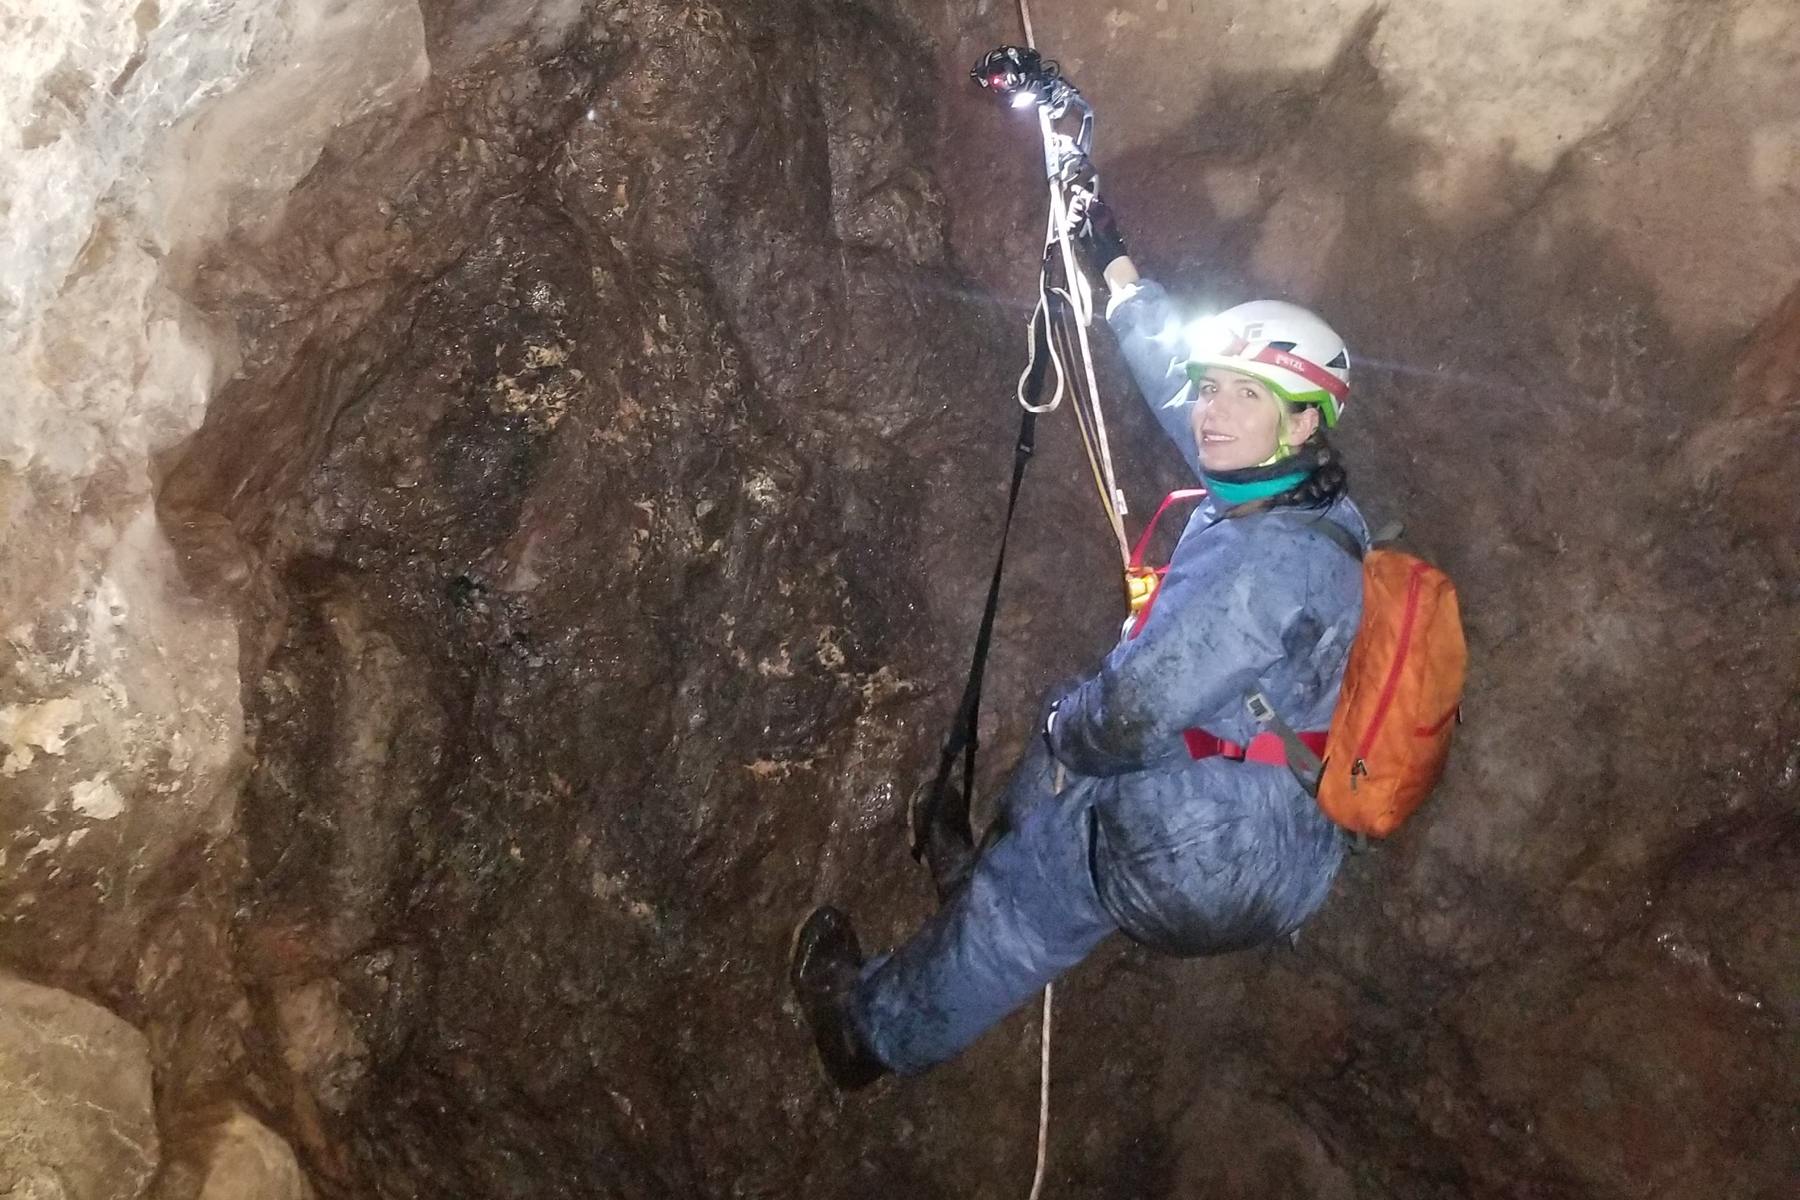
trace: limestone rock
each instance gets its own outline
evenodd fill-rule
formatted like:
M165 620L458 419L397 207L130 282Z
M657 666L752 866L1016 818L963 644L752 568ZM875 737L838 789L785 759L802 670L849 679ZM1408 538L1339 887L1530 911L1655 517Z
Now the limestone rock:
M1690 339L1741 333L1783 296L1800 266L1800 10L1788 0L1719 5L1683 0L1571 0L1551 11L1484 0L1395 0L1378 6L1305 0L1109 0L1101 14L1089 0L1034 0L1037 36L1099 107L1101 166L1155 164L1157 196L1118 187L1141 224L1144 204L1180 200L1179 222L1205 229L1215 223L1198 195L1220 162L1255 170L1264 200L1306 212L1343 193L1344 171L1372 170L1418 207L1425 222L1471 232L1552 208L1551 224L1588 223L1619 235L1620 248L1651 280L1660 314ZM1327 220L1286 241L1296 260L1263 277L1302 296L1319 294L1326 259L1369 237L1365 225ZM1285 154L1298 132L1357 92L1379 107L1379 122L1348 130L1324 153ZM1017 39L1017 25L1008 3L957 41L951 64L966 65L998 41ZM981 185L984 171L970 169L950 186ZM1277 213L1277 224L1292 226L1298 213Z
M0 975L0 1193L21 1200L130 1200L141 1195L160 1161L148 1046L142 1034L102 1008L63 991L34 985L8 975Z
M233 1112L217 1130L197 1200L310 1200L313 1194L289 1145L253 1117L239 1110Z

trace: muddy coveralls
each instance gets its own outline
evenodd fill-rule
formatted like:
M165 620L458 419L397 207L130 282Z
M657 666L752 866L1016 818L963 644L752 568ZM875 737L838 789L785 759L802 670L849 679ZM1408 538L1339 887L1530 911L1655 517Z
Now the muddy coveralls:
M1323 902L1344 854L1343 837L1285 767L1215 757L1192 759L1182 736L1191 727L1243 746L1259 731L1244 698L1257 688L1293 728L1326 729L1361 610L1361 566L1294 508L1227 520L1209 499L1190 517L1153 610L1136 637L1122 639L1093 675L1058 699L1051 736L1034 738L1001 797L1009 832L983 852L965 886L906 944L867 963L849 999L849 1015L866 1044L895 1072L915 1074L952 1057L1118 930L1149 946L1178 955L1207 955L1248 947L1291 933ZM1142 395L1195 471L1200 466L1190 420L1193 395L1174 306L1160 285L1142 281L1114 294L1107 316ZM1369 530L1346 496L1323 512L1368 546ZM1063 790L1055 792L1056 764L1066 769Z

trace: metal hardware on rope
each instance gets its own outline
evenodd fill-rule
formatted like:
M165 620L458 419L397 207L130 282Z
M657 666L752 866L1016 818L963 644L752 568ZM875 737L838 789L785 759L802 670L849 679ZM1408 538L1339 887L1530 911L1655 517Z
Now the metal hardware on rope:
M1091 161L1093 110L1053 61L1044 59L1033 47L1003 46L983 57L970 74L978 84L1017 107L1035 107L1043 146L1049 205L1038 299L1029 328L1030 360L1017 388L1019 402L1038 414L1056 410L1067 396L1072 398L1077 423L1102 506L1128 576L1127 596L1132 594L1129 578L1130 548L1123 520L1129 508L1114 468L1088 335L1096 311L1092 288L1075 255L1070 211L1077 192L1097 193L1098 178ZM1049 398L1033 401L1026 396L1025 380L1039 370L1040 356L1047 357L1054 376ZM1057 123L1074 113L1080 119L1074 133L1062 133Z

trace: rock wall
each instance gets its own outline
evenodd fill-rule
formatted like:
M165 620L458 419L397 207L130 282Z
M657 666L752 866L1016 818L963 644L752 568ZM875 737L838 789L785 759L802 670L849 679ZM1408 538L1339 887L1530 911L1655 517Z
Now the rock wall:
M780 985L789 927L816 900L848 901L872 944L903 935L931 903L901 840L905 803L929 769L977 612L1010 442L1009 394L1040 213L1029 127L964 82L977 54L1018 34L1006 4L704 3L75 6L41 0L9 19L0 143L6 564L0 576L0 960L103 1003L145 1031L164 1137L161 1196L298 1190L275 1125L325 1196L592 1193L989 1194L1026 1180L1036 1117L1034 1023L1027 1014L933 1077L840 1103L815 1079ZM1101 107L1101 170L1141 265L1202 307L1273 293L1319 306L1351 337L1357 398L1343 433L1358 495L1460 580L1475 654L1468 725L1441 797L1400 839L1353 864L1300 947L1187 964L1110 946L1063 988L1052 1177L1060 1195L1776 1197L1800 1171L1794 1135L1796 778L1794 488L1800 27L1781 1L1590 0L1546 14L1493 5L1037 1L1038 38ZM1041 688L1099 653L1120 615L1068 429L1053 422L1038 461L990 686L989 784L1020 745ZM1180 475L1128 402L1118 415L1137 508Z
M1705 4L1679 0L1582 0L1551 14L1474 0L1363 5L1290 0L1248 5L1231 0L1141 0L1097 6L1073 0L1038 0L1033 9L1038 40L1101 109L1103 164L1113 167L1120 197L1167 235L1158 252L1215 271L1222 241L1244 243L1233 257L1262 285L1300 296L1320 297L1338 258L1356 252L1364 273L1379 274L1378 261L1403 262L1409 246L1363 245L1357 195L1376 183L1395 206L1384 223L1411 227L1413 239L1472 241L1531 221L1541 254L1559 231L1594 231L1649 290L1654 311L1688 351L1741 337L1790 290L1800 256L1800 101L1800 14L1782 0ZM962 26L947 43L946 69L1020 33L1010 4L944 5L944 15ZM957 205L985 235L984 212L1016 195L1017 178L974 169L968 145L957 154L966 168L945 176L971 190L999 184L979 205ZM1014 264L1010 244L1003 260L962 245L978 261Z
M969 399L1010 390L1012 326L949 262L931 154L930 56L918 33L864 8L768 4L733 13L697 5L626 5L589 15L571 52L542 63L506 54L438 84L414 108L346 130L292 198L279 234L239 240L199 264L194 302L258 329L259 356L219 394L202 430L168 462L159 507L198 584L244 613L246 719L257 750L240 813L248 870L236 934L256 1022L252 1086L284 1114L327 1193L529 1194L573 1173L611 1194L856 1191L888 1171L922 1189L976 1176L983 1130L965 1123L966 1083L899 1096L893 1109L841 1111L818 1079L786 1001L783 965L792 927L812 903L835 894L860 904L884 939L915 920L926 885L904 854L905 806L945 718L986 570L1013 413ZM1115 618L1080 594L1018 615L1079 630L1077 642L1009 666L1019 694L1041 689ZM1067 488L1037 518L1090 530L1028 556L1039 573L1104 569L1104 548ZM1068 436L1046 440L1047 471L1074 470ZM925 1141L963 1149L962 1161L908 1162Z
M230 613L193 595L151 510L156 456L196 429L217 382L235 372L241 351L233 322L207 324L180 295L197 257L230 230L266 227L339 125L402 101L428 77L422 16L414 4L88 3L42 0L0 14L6 69L0 79L0 497L5 569L0 575L0 948L6 964L103 1001L148 1031L168 1112L178 1112L237 1076L245 1011L230 959L228 915L234 902L236 807L243 761L237 629ZM470 48L567 19L517 5L509 21L464 28Z

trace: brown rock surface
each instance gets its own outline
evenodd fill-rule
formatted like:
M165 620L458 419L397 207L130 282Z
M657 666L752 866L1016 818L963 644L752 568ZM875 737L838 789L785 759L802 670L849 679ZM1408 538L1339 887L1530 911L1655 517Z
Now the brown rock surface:
M290 1147L270 1130L243 1112L235 1112L218 1132L206 1169L197 1200L310 1200L311 1190Z
M101 1008L70 994L0 974L0 1191L19 1200L134 1200L143 1194L159 1163L159 1145L152 1101L150 1052L142 1034Z
M152 1193L154 1200L312 1200L314 1193L295 1154L287 1142L254 1117L235 1105L223 1104L203 1112L191 1112L169 1142L165 1163Z

